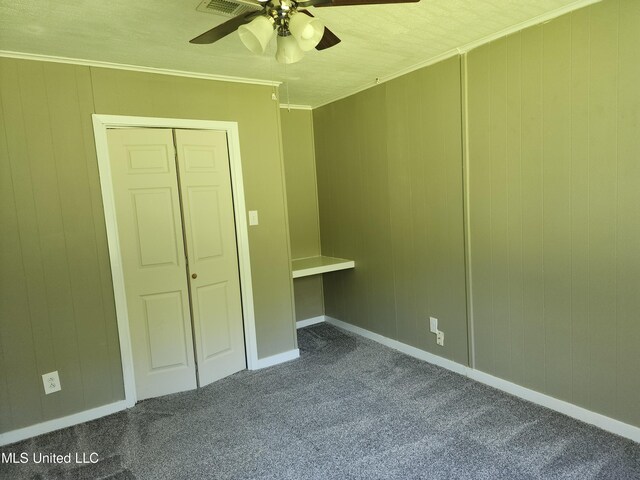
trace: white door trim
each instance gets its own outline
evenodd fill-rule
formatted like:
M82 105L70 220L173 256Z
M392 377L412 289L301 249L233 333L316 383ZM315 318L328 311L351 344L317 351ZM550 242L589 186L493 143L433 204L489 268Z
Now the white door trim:
M241 160L238 123L234 122L125 116L92 114L93 124L109 251L118 328L125 393L125 402L129 408L136 404L136 393L126 296L117 224L106 129L130 127L200 129L226 131L228 141L238 253L247 366L250 370L258 368L258 361L248 233Z

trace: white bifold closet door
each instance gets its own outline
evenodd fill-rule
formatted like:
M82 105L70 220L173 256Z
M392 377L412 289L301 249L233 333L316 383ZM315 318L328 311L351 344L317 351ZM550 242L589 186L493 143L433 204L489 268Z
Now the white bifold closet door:
M135 129L108 130L110 162L127 302L128 320L133 353L136 390L138 400L186 390L202 386L241 370L246 366L235 228L228 152L225 132L201 130Z

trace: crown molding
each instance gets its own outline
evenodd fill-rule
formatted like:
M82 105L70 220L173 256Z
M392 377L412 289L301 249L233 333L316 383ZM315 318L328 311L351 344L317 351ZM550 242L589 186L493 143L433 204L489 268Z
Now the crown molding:
M0 57L49 62L69 64L93 67L106 68L156 74L209 80L226 82L272 86L279 86L282 82L277 81L257 79L202 73L159 68L107 62L92 60L72 58L19 52L0 50Z
M469 43L459 48L460 53L466 53L483 45L518 32L527 28L544 23L548 22L556 18L576 10L601 2L603 0L579 0L531 19L506 28L494 34L490 35Z
M511 26L497 32L425 60L388 75L379 77L361 86L315 105L280 104L280 108L305 110L318 108L353 95L373 87L455 56L464 54L483 45L533 26L549 21L578 9L586 7L602 1L603 0L577 0L567 5ZM0 50L0 57L4 57L71 64L95 67L108 68L158 74L237 83L274 86L279 86L282 82L277 81L192 72L114 63L82 59L35 54Z
M315 109L343 99L378 85L415 71L448 59L456 55L460 55L465 54L474 49L491 42L536 25L548 22L556 18L576 10L601 2L603 0L578 0L569 4L523 22L513 25L493 34L486 36L457 48L453 49L410 66L389 75L376 78L373 82L369 82L355 89L314 106L311 109Z
M339 96L313 106L312 109L320 108L321 107L361 92L368 89L423 68L440 62L459 54L458 49L454 49L430 58L426 60L405 68L387 76L377 77L373 82L369 82L357 88Z

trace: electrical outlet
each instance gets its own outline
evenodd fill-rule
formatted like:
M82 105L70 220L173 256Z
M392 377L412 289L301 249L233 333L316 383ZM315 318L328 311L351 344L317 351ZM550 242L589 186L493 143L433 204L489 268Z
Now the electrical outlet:
M438 331L438 319L433 317L430 317L430 332L433 333L437 333Z
M444 332L440 331L439 330L436 334L436 339L437 345L442 346L444 346Z
M42 376L44 387L45 394L50 394L61 390L61 385L60 383L58 371L54 371L43 375Z
M258 211L254 210L248 212L249 220L249 225L252 226L259 225Z

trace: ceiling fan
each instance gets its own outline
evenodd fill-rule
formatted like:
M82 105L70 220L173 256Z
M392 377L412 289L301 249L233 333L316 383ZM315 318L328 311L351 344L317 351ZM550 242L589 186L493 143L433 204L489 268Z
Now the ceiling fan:
M281 63L289 64L299 61L305 52L314 49L323 50L338 44L341 40L308 11L306 7L323 7L357 5L404 3L418 2L420 0L308 0L304 1L290 0L257 0L262 9L239 15L190 40L194 44L208 44L213 43L238 30L242 42L253 53L262 54L273 37L277 36L276 60Z

